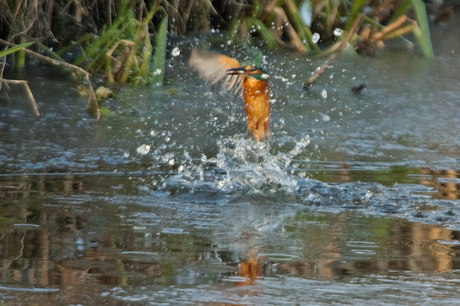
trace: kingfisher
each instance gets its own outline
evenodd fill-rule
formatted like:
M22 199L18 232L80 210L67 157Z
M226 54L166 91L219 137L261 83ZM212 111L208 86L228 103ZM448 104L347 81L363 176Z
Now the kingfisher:
M243 94L244 98L247 120L247 128L249 132L257 142L266 138L269 131L270 104L269 99L270 95L268 82L269 76L262 68L249 66L242 67L237 60L221 54L193 49L189 62L190 67L196 69L201 77L213 84L223 80L223 87L227 90L236 89L236 91Z

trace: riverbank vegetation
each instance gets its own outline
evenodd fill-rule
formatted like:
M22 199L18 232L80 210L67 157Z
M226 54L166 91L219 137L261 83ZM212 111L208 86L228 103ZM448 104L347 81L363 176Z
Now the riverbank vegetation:
M157 0L153 1L139 0L2 0L0 4L0 44L3 50L11 48L0 54L2 62L1 79L5 67L24 67L27 55L61 66L74 76L82 88L89 92L88 107L98 115L100 102L91 84L91 75L101 75L108 84L162 85L164 77L168 38L185 35L189 37L205 31L217 31L226 33L226 40L236 44L263 45L267 48L287 48L306 54L330 56L324 67L348 47L366 55L372 55L385 46L386 41L396 39L403 41L408 45L417 45L424 56L433 58L426 7L422 0L356 0L352 1L336 0L251 0L229 1L189 0Z

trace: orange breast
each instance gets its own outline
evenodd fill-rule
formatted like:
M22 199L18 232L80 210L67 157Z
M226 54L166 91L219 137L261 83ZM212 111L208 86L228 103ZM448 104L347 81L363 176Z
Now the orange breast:
M270 111L268 80L262 81L249 77L247 77L242 85L244 89L244 97L248 123L248 129L252 134L256 141L260 141L268 131L268 126Z

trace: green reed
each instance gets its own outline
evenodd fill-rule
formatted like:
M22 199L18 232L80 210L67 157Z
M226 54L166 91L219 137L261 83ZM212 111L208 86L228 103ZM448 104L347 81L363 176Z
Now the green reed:
M332 33L337 27L347 33L358 17L364 15L358 26L353 29L356 33L350 40L350 46L382 47L385 40L405 37L406 41L414 37L425 57L433 57L429 26L425 4L422 0L388 1L346 0L250 0L214 2L207 0L154 1L134 0L99 0L89 1L47 0L24 1L0 0L0 28L7 41L17 44L36 41L35 50L47 45L47 39L53 36L58 43L58 54L62 55L71 50L79 56L72 62L90 73L103 75L109 83L132 84L142 85L149 83L156 85L163 83L164 77L168 37L185 34L194 35L198 31L218 28L227 31L227 39L237 44L258 45L262 42L269 48L290 48L303 53L323 53L319 44L312 39L314 32L320 33L321 42L338 46L327 51L336 50L345 36L337 37ZM381 37L377 34L403 15L408 16L408 21ZM16 58L17 64L24 65L25 56L19 49ZM379 15L385 5L391 6L391 15ZM362 34L367 27L371 29L370 36ZM71 30L75 28L81 29L74 34ZM50 54L51 47L46 52Z

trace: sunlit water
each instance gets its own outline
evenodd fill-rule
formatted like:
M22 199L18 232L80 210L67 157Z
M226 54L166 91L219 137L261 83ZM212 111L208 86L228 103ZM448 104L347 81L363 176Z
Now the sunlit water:
M1 262L0 299L2 303L129 304L326 304L335 303L366 304L371 299L380 304L455 304L460 301L459 276L460 216L459 187L460 139L458 135L460 98L459 63L460 43L454 31L458 21L432 29L436 58L430 61L395 45L372 59L349 54L336 61L308 92L302 85L321 62L283 51L267 52L264 60L270 75L272 97L271 140L259 144L246 137L244 109L241 99L205 83L186 67L187 55L195 41L171 43L166 87L158 89L124 87L118 94L136 110L114 99L104 105L114 112L97 122L85 112L86 97L79 97L67 74L37 65L25 75L11 73L10 77L27 79L40 107L41 116L35 119L22 91L14 87L10 93L11 105L2 98L0 112L0 146ZM245 61L244 50L225 48L226 53ZM363 92L353 94L352 87L366 84Z

